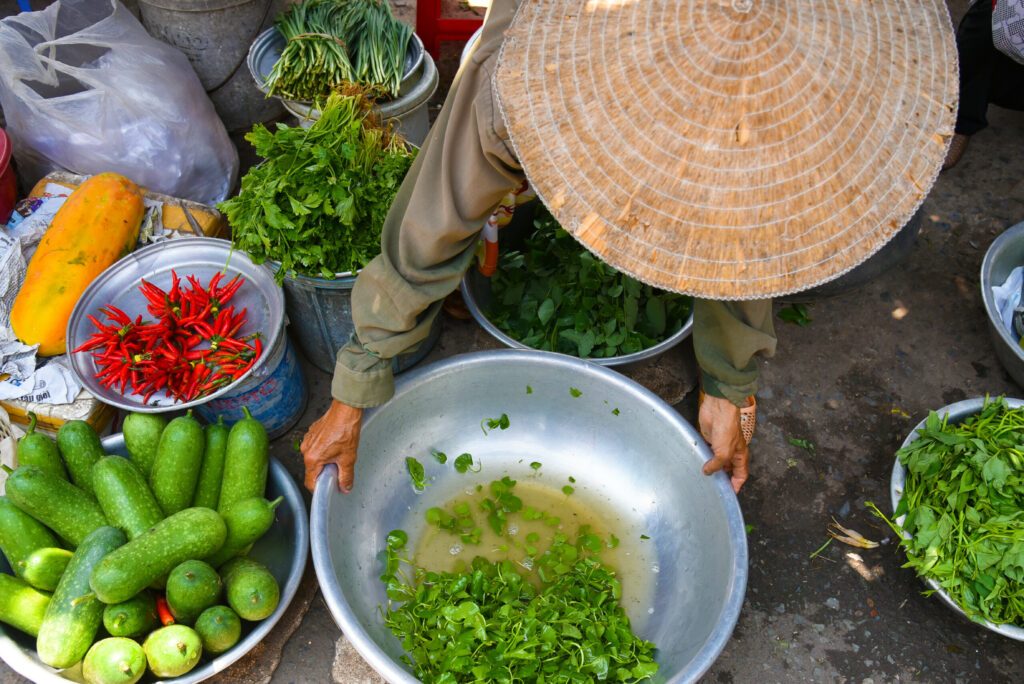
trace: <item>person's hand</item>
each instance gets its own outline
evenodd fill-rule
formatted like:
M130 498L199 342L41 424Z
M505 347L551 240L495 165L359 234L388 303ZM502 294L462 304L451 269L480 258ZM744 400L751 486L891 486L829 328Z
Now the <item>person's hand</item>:
M740 409L726 399L705 395L699 411L699 430L711 447L713 458L703 465L703 474L709 475L724 469L730 476L733 489L737 494L748 477L749 449L741 431Z
M326 465L334 462L338 467L338 487L343 492L348 493L353 486L354 472L361 426L362 409L352 407L335 400L322 417L311 425L301 444L305 468L305 485L308 490L313 491L318 476Z

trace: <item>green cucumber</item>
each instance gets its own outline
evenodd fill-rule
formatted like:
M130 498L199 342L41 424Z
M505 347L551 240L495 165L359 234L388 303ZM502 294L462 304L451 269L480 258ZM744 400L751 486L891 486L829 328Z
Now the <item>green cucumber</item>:
M37 417L34 412L29 412L29 426L26 435L19 440L17 446L17 461L19 465L35 465L52 474L66 480L68 476L55 441L47 435L36 431Z
M265 534L273 524L275 508L283 501L283 497L279 497L271 502L261 498L243 499L231 505L221 513L227 527L228 534L224 546L216 553L205 560L214 567L219 567L230 559L243 554L247 548Z
M194 628L201 638L204 651L214 655L222 653L230 649L239 641L241 634L241 622L237 614L229 607L222 605L216 605L205 610L196 620Z
M64 423L57 431L57 445L69 472L73 483L91 496L95 496L92 481L92 467L105 454L99 437L91 425L81 420L74 420Z
M169 422L162 414L155 414L130 413L124 420L122 428L126 448L130 458L148 479L155 461L160 437Z
M149 479L151 488L165 515L169 516L189 507L193 499L202 463L205 440L202 427L198 421L193 418L191 410L186 415L173 419L162 433L158 444L156 456Z
M223 591L223 582L213 567L203 561L189 560L177 565L169 576L166 583L166 602L177 623L193 624L198 616L206 609L217 603Z
M36 466L22 466L11 473L6 483L7 497L20 509L48 527L71 546L76 547L93 531L108 524L98 503L88 494L69 482L47 473ZM51 543L46 546L56 546L59 544Z
M103 560L93 571L90 583L97 596L105 603L117 603L127 600L166 575L179 564L187 560L209 556L223 545L227 533L224 521L214 510L203 508L188 508L168 517Z
M58 546L58 541L46 527L30 515L19 508L5 496L0 496L0 549L13 570L19 577L23 576L23 564L30 555L39 548Z
M205 429L205 446L202 465L192 505L202 507L217 509L220 495L229 430L225 425L221 416L216 424L207 425Z
M0 621L18 629L33 637L37 637L41 627L47 607L51 599L50 595L39 591L30 586L26 582L6 573L0 573Z
M234 424L229 433L226 452L223 478L218 506L218 510L222 512L238 501L245 499L264 496L269 466L269 443L266 431L260 422L252 417L248 407L243 407L244 419Z
M277 608L280 598L279 586L275 578L265 566L251 559L239 558L231 561L222 568L222 576L225 583L228 604L243 620L258 621L269 617Z
M124 531L129 539L134 539L164 518L162 510L138 467L130 460L117 456L104 456L93 468L93 483L99 504L109 522Z
M70 667L83 659L93 642L102 620L103 606L90 591L89 579L96 566L106 557L127 541L124 533L115 528L107 526L96 530L86 537L75 552L47 608L37 641L37 651L40 659L46 664L59 669Z
M19 565L19 575L32 586L41 590L51 592L55 590L73 555L70 551L62 548L50 547L44 547L35 550L23 561Z
M155 598L149 591L143 591L127 601L115 604L106 605L103 612L103 624L108 633L116 637L138 637L151 631L159 625Z
M142 646L130 639L114 637L101 640L93 645L86 654L83 664L83 674L86 684L134 684L142 678L146 670L147 660Z

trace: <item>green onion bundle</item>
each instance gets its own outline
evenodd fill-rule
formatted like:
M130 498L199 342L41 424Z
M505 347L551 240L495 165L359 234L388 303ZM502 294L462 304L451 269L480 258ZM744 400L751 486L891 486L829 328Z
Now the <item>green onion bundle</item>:
M372 96L381 98L397 96L404 75L405 59L412 30L408 25L395 19L386 0L308 0L293 7L278 18L276 25L287 42L280 58L271 71L267 83L269 93L291 99L316 102L327 96L334 88L349 83L361 84Z

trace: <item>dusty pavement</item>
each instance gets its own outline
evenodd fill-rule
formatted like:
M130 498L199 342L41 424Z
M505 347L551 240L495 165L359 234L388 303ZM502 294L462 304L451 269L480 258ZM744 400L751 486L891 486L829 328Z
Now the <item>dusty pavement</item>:
M906 262L857 291L809 307L812 322L804 328L777 321L779 353L763 363L760 429L753 445L753 474L739 499L750 527L750 574L745 604L731 643L706 677L706 682L1019 682L1024 681L1024 647L958 618L935 598L922 598L923 584L903 568L892 534L864 508L864 501L875 501L888 511L888 481L896 448L914 424L930 410L960 399L987 394L1024 395L1000 367L988 338L977 276L985 249L1000 231L1024 219L1024 178L1020 174L1020 150L1024 148L1024 115L993 109L990 128L976 136L960 166L940 178L925 205L925 218L915 251ZM214 681L363 684L379 681L347 646L310 578L291 616L259 653ZM329 377L307 366L313 394L307 414L293 433L275 442L275 453L298 478L302 469L292 444L328 403ZM476 349L489 342L472 324L449 321L432 359ZM853 550L833 543L814 559L809 556L827 540L825 529L832 518L886 544L875 550ZM683 344L672 363L684 367L692 363L692 349ZM676 408L692 421L696 403L691 392ZM24 682L4 667L0 681ZM808 440L814 451L792 446L790 439ZM950 2L957 17L967 2Z

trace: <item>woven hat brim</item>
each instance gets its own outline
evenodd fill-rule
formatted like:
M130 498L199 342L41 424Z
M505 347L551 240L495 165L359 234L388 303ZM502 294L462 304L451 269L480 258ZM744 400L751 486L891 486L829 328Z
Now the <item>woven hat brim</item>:
M621 271L663 289L716 299L753 299L797 292L836 278L864 261L891 239L919 207L937 177L953 131L958 94L957 55L945 0L920 0L910 3L827 0L525 0L506 37L495 78L499 102L515 150L533 187L562 225L595 254Z

